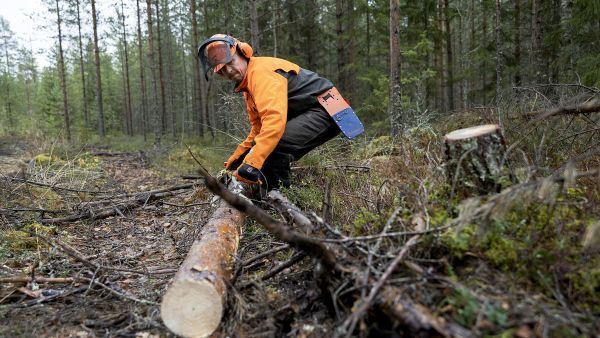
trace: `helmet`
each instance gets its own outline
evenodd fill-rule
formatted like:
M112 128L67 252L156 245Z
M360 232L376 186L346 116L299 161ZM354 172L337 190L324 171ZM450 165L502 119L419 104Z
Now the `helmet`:
M216 34L203 42L198 49L198 55L205 71L205 77L208 81L208 72L212 67L214 72L218 72L224 65L230 62L238 49L244 57L249 58L253 55L253 51L250 45L240 41L228 35L222 34Z

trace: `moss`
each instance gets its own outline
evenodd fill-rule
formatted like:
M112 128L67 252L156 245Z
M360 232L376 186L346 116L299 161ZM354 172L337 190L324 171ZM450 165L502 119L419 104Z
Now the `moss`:
M61 160L56 156L47 154L39 154L34 157L34 161L36 165L46 166L57 162Z
M471 247L472 240L475 234L475 225L472 224L467 226L460 231L456 231L452 229L442 234L440 238L442 243L451 251L452 256L460 259L468 252Z
M582 303L587 305L593 313L600 313L600 256L596 256L594 259L590 259L585 265L573 272L566 275L567 279L572 283L573 289L576 295Z
M522 243L511 239L501 233L492 232L488 234L482 242L481 245L485 258L494 266L506 271L512 269L517 262L519 254L523 247Z
M351 225L350 231L352 236L358 236L373 232L380 230L383 221L380 215L376 212L372 212L365 208L360 208L356 215L354 221Z

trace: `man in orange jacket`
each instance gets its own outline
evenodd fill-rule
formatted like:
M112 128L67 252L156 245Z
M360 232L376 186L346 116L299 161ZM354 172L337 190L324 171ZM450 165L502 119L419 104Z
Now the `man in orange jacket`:
M266 190L290 185L290 162L298 160L311 150L336 136L341 131L317 99L319 95L333 88L332 82L311 71L304 69L293 63L279 58L254 56L251 46L228 35L216 34L202 43L197 51L204 67L206 78L210 69L225 79L235 82L235 91L243 93L252 130L224 164L226 169L235 170L233 175L242 181L253 184L261 182Z

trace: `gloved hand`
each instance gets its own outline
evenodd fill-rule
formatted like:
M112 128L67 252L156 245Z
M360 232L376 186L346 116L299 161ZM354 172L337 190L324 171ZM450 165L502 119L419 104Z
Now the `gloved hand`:
M262 184L261 177L262 176L259 169L253 167L245 163L244 162L237 170L232 173L239 181L244 182L250 184Z
M244 156L243 154L241 157L236 157L232 156L225 162L224 163L224 168L228 170L234 170L238 168L242 163Z

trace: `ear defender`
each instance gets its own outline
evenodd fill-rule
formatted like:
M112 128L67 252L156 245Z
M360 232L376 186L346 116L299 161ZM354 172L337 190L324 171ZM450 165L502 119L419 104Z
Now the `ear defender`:
M253 50L251 46L247 43L237 40L237 46L241 52L245 57L249 59L253 54Z

